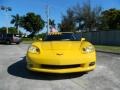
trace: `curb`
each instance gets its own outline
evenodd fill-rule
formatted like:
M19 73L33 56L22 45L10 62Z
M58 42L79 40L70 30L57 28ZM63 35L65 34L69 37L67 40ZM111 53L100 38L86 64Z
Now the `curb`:
M97 52L108 53L113 54L120 55L120 53L110 52L104 51L96 50Z

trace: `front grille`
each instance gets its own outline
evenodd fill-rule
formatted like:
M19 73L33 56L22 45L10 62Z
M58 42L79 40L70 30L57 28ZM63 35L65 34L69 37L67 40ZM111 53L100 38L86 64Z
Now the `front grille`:
M68 65L47 65L43 64L39 66L41 66L41 68L48 69L63 69L76 68L81 66L81 64Z

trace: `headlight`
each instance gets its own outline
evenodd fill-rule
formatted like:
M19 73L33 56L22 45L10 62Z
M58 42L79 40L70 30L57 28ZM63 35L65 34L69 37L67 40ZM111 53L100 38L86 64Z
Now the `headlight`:
M95 49L93 45L88 45L90 46L83 47L83 52L86 53L90 53L94 51L95 51Z
M34 46L30 46L28 50L28 52L38 54L40 53L40 49L38 47Z

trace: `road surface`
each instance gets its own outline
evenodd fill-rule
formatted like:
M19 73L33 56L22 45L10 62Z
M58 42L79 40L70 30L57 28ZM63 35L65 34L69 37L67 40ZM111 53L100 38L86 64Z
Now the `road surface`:
M27 44L22 44L18 45L0 45L0 90L120 90L120 55L110 54L97 52L97 66L95 70L85 74L80 73L68 74L61 74L63 75L55 74L36 73L32 73L25 69L25 57L26 51L29 45Z

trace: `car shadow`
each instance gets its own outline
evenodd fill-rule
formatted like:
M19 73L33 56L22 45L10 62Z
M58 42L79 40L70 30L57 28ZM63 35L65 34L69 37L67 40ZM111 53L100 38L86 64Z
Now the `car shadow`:
M83 76L83 75L87 73L83 72L85 73L76 73L62 74L58 74L46 73L38 72L40 73L36 72L33 72L26 69L26 64L25 57L23 57L23 59L16 62L9 66L7 70L8 73L15 76L24 78L28 79L43 80L54 80L69 79Z
M7 45L5 46L12 45L16 45L18 44L14 43L9 44L0 42L0 45Z

